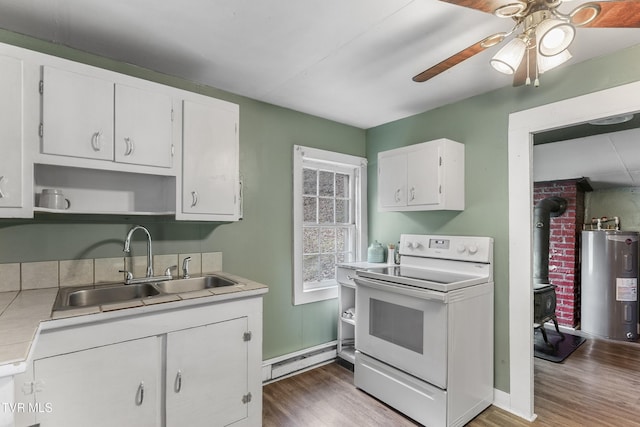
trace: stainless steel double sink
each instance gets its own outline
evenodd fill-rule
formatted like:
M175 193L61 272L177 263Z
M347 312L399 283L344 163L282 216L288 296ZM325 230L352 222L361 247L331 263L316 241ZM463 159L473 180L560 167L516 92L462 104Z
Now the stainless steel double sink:
M88 289L68 288L61 288L58 293L53 310L61 310L92 306L150 298L157 296L167 295L190 292L206 289L236 285L236 281L217 275L205 275L207 276L138 284L101 285L97 287Z

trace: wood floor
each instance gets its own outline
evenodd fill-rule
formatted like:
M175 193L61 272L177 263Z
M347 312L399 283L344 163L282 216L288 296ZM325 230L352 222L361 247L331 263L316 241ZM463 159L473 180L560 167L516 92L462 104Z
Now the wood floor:
M474 427L539 426L543 427L602 426L640 427L640 344L589 339L563 363L554 363L535 358L535 412L538 416L534 422L530 423L496 407L491 406L467 425ZM337 363L333 363L265 386L263 390L263 427L391 426L396 427L419 425L353 386L353 373Z

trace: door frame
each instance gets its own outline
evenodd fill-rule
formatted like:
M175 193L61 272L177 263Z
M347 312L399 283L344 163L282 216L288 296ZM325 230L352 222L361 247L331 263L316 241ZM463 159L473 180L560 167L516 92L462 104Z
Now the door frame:
M508 147L509 247L509 332L510 378L509 405L511 412L533 422L536 417L534 410L533 317L532 254L532 216L533 184L532 180L533 162L532 154L533 146L533 134L543 131L565 127L597 119L631 113L640 111L640 81L639 81L509 114Z

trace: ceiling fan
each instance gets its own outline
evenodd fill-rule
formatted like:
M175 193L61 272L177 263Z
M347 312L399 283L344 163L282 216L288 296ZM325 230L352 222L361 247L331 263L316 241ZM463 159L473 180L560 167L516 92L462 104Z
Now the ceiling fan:
M413 77L414 82L424 82L487 49L500 43L510 36L516 34L491 60L491 65L499 72L514 75L513 86L531 85L532 79L535 86L539 85L539 75L565 62L571 58L568 48L573 41L577 27L594 28L640 28L640 0L595 1L581 4L568 13L561 13L558 8L564 0L440 0L453 4L493 14L498 17L514 19L515 24L509 32L494 33Z

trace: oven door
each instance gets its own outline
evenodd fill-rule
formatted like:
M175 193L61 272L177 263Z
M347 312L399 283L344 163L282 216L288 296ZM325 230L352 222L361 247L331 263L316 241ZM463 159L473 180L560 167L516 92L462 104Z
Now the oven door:
M445 293L423 289L367 278L356 278L357 289L356 296L356 349L361 352L443 389L447 388L447 319L448 307Z

